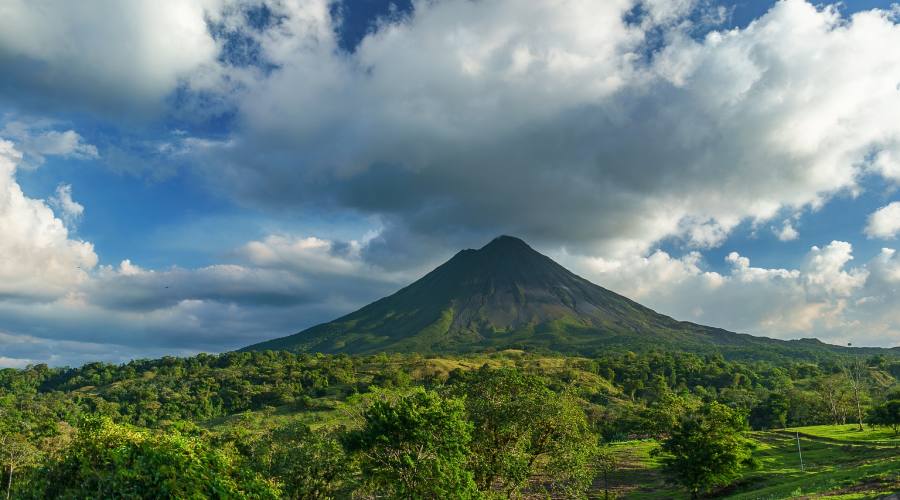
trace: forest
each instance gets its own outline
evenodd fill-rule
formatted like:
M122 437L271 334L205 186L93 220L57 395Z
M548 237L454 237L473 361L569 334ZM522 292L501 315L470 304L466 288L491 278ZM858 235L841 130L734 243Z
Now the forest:
M828 358L817 361L732 361L716 355L663 352L614 352L587 358L510 350L458 357L407 354L355 356L263 351L135 361L120 365L90 363L78 368L52 368L42 365L0 370L0 460L4 492L8 498L575 498L726 496L752 490L776 476L767 476L769 444L775 437L788 439L785 453L795 453L803 435L808 442L809 481L816 476L817 447L832 444L835 436L812 438L812 429L844 430L855 437L880 436L853 464L860 471L872 465L873 475L852 479L885 491L900 489L900 359L882 356ZM857 459L846 443L842 460ZM655 493L644 486L659 479ZM645 464L634 465L638 453Z

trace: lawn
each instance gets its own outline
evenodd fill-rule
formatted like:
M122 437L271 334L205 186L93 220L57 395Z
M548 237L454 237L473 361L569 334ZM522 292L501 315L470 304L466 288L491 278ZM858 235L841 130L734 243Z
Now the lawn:
M844 425L825 425L786 429L787 431L798 432L802 435L808 436L814 438L822 438L845 442L859 442L892 445L900 446L900 435L894 433L890 428L884 427L873 428L869 426L864 426L863 431L859 431L859 426L855 424L848 424Z
M845 426L815 426L781 431L755 432L751 434L758 446L754 454L761 464L757 470L747 472L739 482L726 490L719 491L715 498L756 499L820 498L849 500L875 498L900 490L900 442L878 430L852 431ZM620 470L610 477L610 490L618 498L634 499L683 498L688 497L671 485L666 484L657 459L649 454L656 445L654 441L631 441L614 444L612 448L620 463ZM800 446L803 457L802 471L797 446L796 432L800 432ZM596 498L603 498L603 482L598 480Z

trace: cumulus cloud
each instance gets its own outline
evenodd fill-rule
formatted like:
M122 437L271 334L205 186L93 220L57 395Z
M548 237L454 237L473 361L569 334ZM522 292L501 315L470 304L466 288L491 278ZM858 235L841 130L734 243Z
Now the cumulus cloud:
M791 241L795 240L799 238L799 232L795 229L791 220L787 219L782 222L782 226L780 228L772 227L772 231L780 241Z
M659 250L647 257L616 260L563 256L571 265L596 282L676 318L723 327L730 330L780 338L816 337L835 343L851 341L857 345L897 346L900 332L900 316L895 311L899 299L896 284L900 282L900 260L893 249L886 249L864 265L852 266L852 247L848 242L834 241L822 247L812 246L799 269L764 268L752 266L749 258L733 251L725 258L731 269L722 273L708 270L699 253L693 252L677 258Z
M328 320L361 306L400 287L389 273L380 272L352 256L329 256L326 249L305 255L291 255L289 260L261 259L255 265L242 247L236 252L239 262L191 269L177 267L161 270L146 269L126 259L116 266L100 266L80 283L72 285L63 296L39 302L0 298L0 317L8 334L6 340L0 335L0 344L9 349L16 348L16 358L74 364L96 353L99 359L118 360L155 353L190 353L238 348L259 341L296 332L305 327ZM79 346L81 352L47 354L67 342ZM341 247L346 244L318 239L295 237L293 241L319 241L329 248ZM94 348L106 343L110 345L108 353Z
M72 199L72 186L69 184L61 184L57 186L54 196L49 200L51 205L57 209L67 227L73 227L78 220L84 214L84 206Z
M867 271L863 269L855 269L845 270L846 265L853 259L851 243L841 241L834 241L823 248L813 246L807 256L805 263L804 283L808 295L813 298L826 297L846 297L852 295L858 288L864 284L868 275Z
M10 140L14 142L17 150L21 152L23 157L20 167L33 168L43 164L46 156L60 156L65 158L88 159L95 159L100 157L97 147L88 143L74 130L59 131L52 128L56 124L51 121L41 120L26 123L22 121L8 120L0 131L0 136Z
M310 207L376 215L385 223L384 237L443 241L448 228L469 242L500 231L519 234L539 243L577 245L581 252L614 256L648 252L658 241L672 237L698 249L718 246L742 221L767 222L783 210L822 205L837 192L858 190L858 176L869 171L896 180L900 125L890 118L900 113L900 55L881 48L900 44L895 11L869 10L845 18L834 7L817 7L803 0L785 0L743 29L698 31L697 23L722 10L707 2L639 0L536 2L417 2L409 15L382 19L351 53L342 51L329 1L266 2L264 22L246 14L251 4L226 0L200 0L163 6L141 2L108 4L103 19L81 7L43 20L40 2L16 2L6 7L0 61L14 89L43 97L60 95L95 108L141 106L177 113L165 98L183 108L186 96L200 92L205 105L233 108L237 128L224 140L199 140L176 153L180 161L189 155L214 188L246 203L282 209ZM111 151L127 169L135 164L124 151ZM785 224L777 236L792 239L797 229ZM38 66L59 77L38 81Z
M352 241L345 245L338 245L334 242L315 237L300 238L288 235L270 235L262 241L253 241L248 243L241 249L241 253L253 264L264 267L286 267L308 272L347 274L358 272L361 263L359 259L360 243L356 241Z
M890 11L866 11L845 19L834 7L817 8L801 0L784 0L744 29L713 31L699 39L670 16L682 16L691 2L672 4L646 3L642 20L629 20L636 3L569 0L559 4L449 1L418 3L409 18L379 26L351 55L340 52L325 1L281 10L286 19L260 46L278 69L253 84L237 99L241 126L228 141L207 144L202 153L211 183L246 202L276 207L313 205L379 215L400 233L443 239L448 227L478 235L500 231L523 235L532 241L580 246L582 252L612 256L646 252L662 239L675 238L699 249L719 245L741 221L768 221L783 210L820 206L836 193L858 190L857 179L866 171L888 174L900 140L900 124L892 118L900 112L900 54L882 48L900 44L900 28ZM649 32L664 31L663 45L650 52Z
M87 273L99 262L91 243L70 238L65 225L42 200L31 199L25 196L16 180L16 169L23 156L9 141L0 140L0 236L0 298L51 300L64 295L73 288L87 279Z
M83 347L109 343L122 349L219 350L294 331L367 302L410 280L435 256L503 232L520 235L542 248L567 247L571 263L598 282L677 317L752 333L786 337L820 335L828 340L890 345L900 336L897 308L898 256L889 248L868 262L854 264L851 244L837 241L811 250L797 269L759 268L738 252L727 255L728 272L708 271L700 250L721 246L740 223L771 228L780 240L797 239L796 221L773 222L778 215L820 207L839 192L858 192L863 174L900 182L900 53L883 49L900 45L897 11L872 10L845 17L835 8L785 0L744 28L701 33L695 21L706 2L639 0L526 2L512 0L416 2L411 14L382 20L350 54L341 49L329 0L266 2L271 22L252 23L240 1L200 0L196 2L106 2L98 10L54 5L57 15L44 17L45 3L17 1L0 6L0 67L3 95L23 107L87 110L105 116L179 114L192 93L211 108L234 110L234 127L222 138L175 137L103 151L123 171L143 172L151 155L153 167L188 161L216 191L244 204L284 210L323 210L377 219L382 231L358 241L342 242L301 235L273 234L240 246L221 263L198 268L148 269L127 260L115 266L99 266L91 244L74 238L66 229L84 210L64 184L48 204L25 196L15 179L16 168L39 165L47 154L94 159L100 152L74 131L47 125L7 124L3 134L17 143L0 142L0 312L8 344L34 346L0 362L11 364L41 358L67 340ZM865 230L871 237L893 237L897 231L878 210ZM655 249L663 239L688 248L681 258ZM702 23L714 23L725 14L719 8L699 16ZM229 40L245 40L244 50L229 48Z
M118 361L141 355L223 350L290 333L356 308L399 287L399 280L409 279L404 275L383 271L360 259L361 242L340 242L311 237L279 235L248 243L234 252L235 262L190 269L177 267L161 270L146 269L126 259L117 266L100 265L92 244L72 237L66 227L84 212L84 207L72 199L71 186L62 183L49 203L57 208L57 215L46 202L25 196L15 177L23 155L11 143L0 139L0 328L1 366L20 366L35 362L68 364L94 359Z
M866 235L871 238L894 239L900 230L900 202L892 202L869 215L865 231Z
M219 48L207 28L206 14L221 9L221 2L201 0L187 2L178 0L125 2L98 0L89 4L38 0L13 0L0 7L0 72L4 73L3 94L5 99L15 99L16 104L53 109L100 110L113 116L131 112L155 115L162 106L164 99L182 83L199 82L212 70Z

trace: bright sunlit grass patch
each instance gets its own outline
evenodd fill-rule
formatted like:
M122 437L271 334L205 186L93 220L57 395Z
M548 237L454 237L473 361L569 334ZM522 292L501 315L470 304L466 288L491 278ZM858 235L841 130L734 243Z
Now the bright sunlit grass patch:
M900 435L894 433L890 428L884 427L880 427L874 428L865 424L861 432L857 424L846 424L844 425L824 425L793 428L786 429L787 431L800 433L808 436L842 441L855 442L863 442L885 444L893 444L900 445Z

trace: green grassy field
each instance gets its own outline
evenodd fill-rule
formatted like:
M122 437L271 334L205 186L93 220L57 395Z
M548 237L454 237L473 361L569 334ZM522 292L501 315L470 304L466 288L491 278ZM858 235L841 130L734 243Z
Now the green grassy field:
M867 429L860 433L854 426L815 426L779 431L755 432L751 434L758 446L754 454L761 464L757 470L747 472L737 484L714 495L718 498L754 499L822 498L847 500L877 498L900 491L900 442L890 431ZM612 445L619 462L619 470L609 477L610 491L618 498L638 499L689 498L686 494L667 484L659 468L659 461L649 453L657 444L652 441L632 441ZM601 479L595 484L598 498L603 498L603 483ZM796 443L798 431L803 459L802 471Z
M820 438L838 441L859 442L900 446L900 434L896 434L890 429L886 427L873 428L865 425L862 432L856 424L836 425L838 426L829 425L813 426L797 428L790 428L786 431L798 432L803 436L807 436L811 438Z

